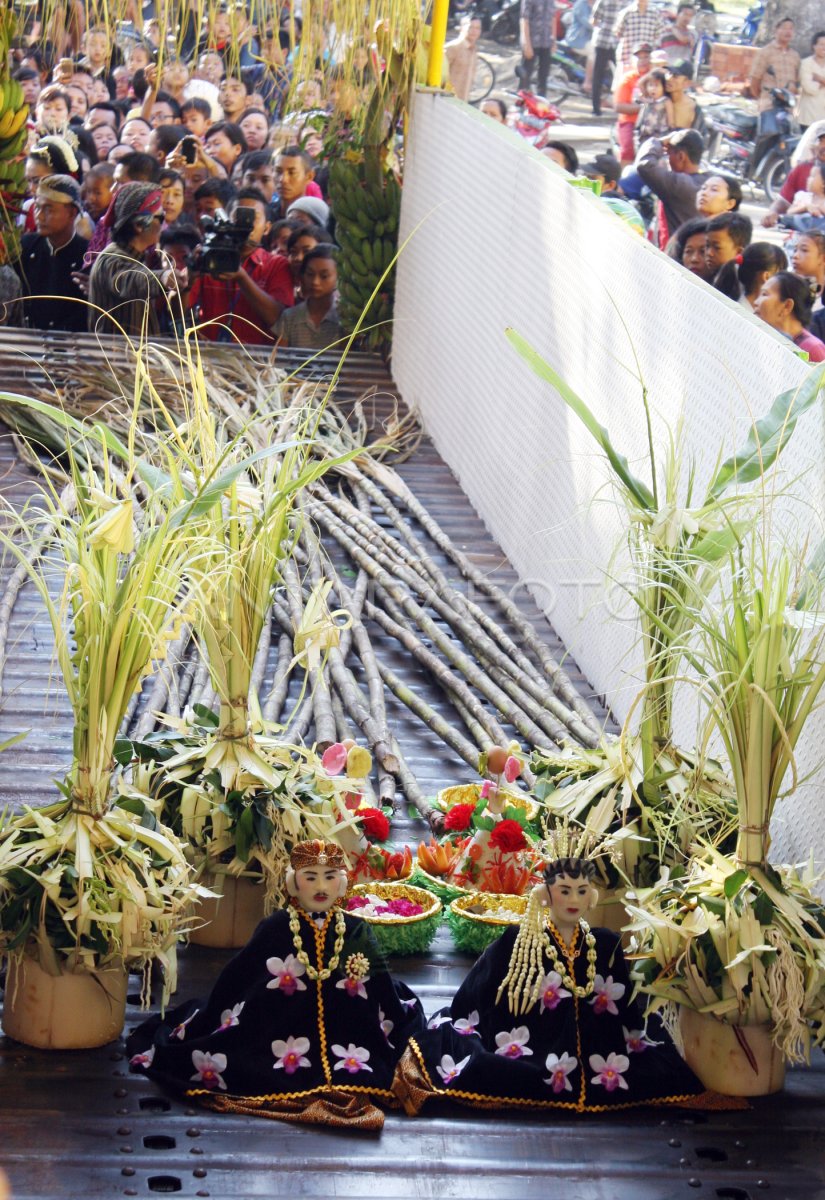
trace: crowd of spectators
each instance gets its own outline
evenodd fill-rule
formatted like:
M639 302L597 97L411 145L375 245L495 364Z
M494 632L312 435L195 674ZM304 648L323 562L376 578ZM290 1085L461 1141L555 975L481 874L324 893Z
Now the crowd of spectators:
M324 159L324 137L331 114L318 86L291 87L290 49L301 29L251 28L242 8L215 9L194 41L192 29L180 29L181 53L158 52L160 34L156 21L114 39L107 28L93 25L79 36L83 8L78 4L56 45L34 27L15 49L16 70L30 113L25 172L28 194L18 219L21 234L16 286L3 288L4 321L50 330L167 334L195 325L201 338L320 349L338 341L336 221L325 196L328 174Z
M178 30L178 54L158 53L160 32L151 21L127 40L93 24L81 37L70 21L55 45L34 28L16 51L18 79L30 108L30 139L24 168L29 194L23 208L16 302L5 306L4 319L47 330L170 334L195 325L201 338L319 349L338 341L336 219L328 201L324 137L340 78L326 70L327 95L318 79L291 86L296 28L252 27L243 6L212 10L198 30L193 23ZM811 120L807 136L813 155L795 168L762 222L793 231L787 250L753 238L752 223L740 212L741 184L705 166L702 112L691 93L694 5L682 0L669 24L650 0L575 0L567 35L591 58L587 79L595 113L602 103L602 79L615 59L615 153L601 154L581 168L575 148L547 133L542 150L569 174L596 180L606 203L684 267L788 336L814 360L825 360L825 309L825 124L817 116L825 102L825 32L814 35L810 60L790 48L794 27L787 19L777 22L774 39L755 56L750 92L763 108L768 80L797 90ZM555 36L552 0L521 0L522 84L545 82ZM463 95L470 86L481 22L472 16L446 51L453 86ZM496 98L482 106L490 120L508 122L507 105Z

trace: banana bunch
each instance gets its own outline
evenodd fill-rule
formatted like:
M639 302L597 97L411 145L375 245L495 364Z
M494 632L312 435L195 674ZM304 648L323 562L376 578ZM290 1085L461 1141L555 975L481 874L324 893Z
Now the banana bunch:
M341 249L339 260L339 313L344 331L351 331L365 312L364 325L371 326L364 337L369 348L390 347L395 275L394 259L397 251L400 204L400 185L392 173L380 171L377 178L370 179L364 162L335 159L330 168L329 197L336 223L336 237ZM371 298L380 281L380 289L371 303Z
M8 219L4 219L4 209L13 209L25 190L24 159L28 132L26 124L29 114L29 108L24 99L22 90L18 81L5 76L0 79L0 225L9 224Z

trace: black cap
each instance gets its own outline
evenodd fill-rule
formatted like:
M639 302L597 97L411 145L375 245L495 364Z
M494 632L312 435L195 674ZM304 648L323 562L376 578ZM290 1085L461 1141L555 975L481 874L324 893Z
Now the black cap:
M637 43L633 48L631 52L635 55L643 53L652 53L654 47L648 42Z
M620 162L611 154L599 154L589 163L583 167L583 174L589 178L603 177L608 182L618 182L622 170Z

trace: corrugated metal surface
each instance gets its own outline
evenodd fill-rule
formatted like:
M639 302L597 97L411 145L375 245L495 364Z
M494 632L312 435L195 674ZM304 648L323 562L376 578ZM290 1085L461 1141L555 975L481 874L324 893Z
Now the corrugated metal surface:
M741 1114L641 1113L587 1118L496 1116L434 1109L415 1121L390 1113L381 1136L358 1136L186 1109L144 1080L128 1076L120 1046L80 1054L47 1054L25 1048L0 1040L0 1161L13 1179L15 1200L73 1200L166 1194L248 1200L260 1196L529 1198L552 1200L673 1200L693 1198L812 1200L825 1194L825 1071L820 1053L814 1070L792 1072L785 1092ZM32 595L25 593L15 616L0 735L31 725L28 741L0 758L0 795L3 801L51 797L50 779L64 770L70 748L68 716L55 679L50 686L50 631ZM516 576L427 441L400 470L414 491L474 561L510 588ZM467 777L467 771L433 735L391 702L390 717L414 770L428 791ZM443 932L425 959L398 962L396 971L420 992L428 1012L448 1000L471 961L455 953ZM57 338L26 360L8 334L0 334L0 377L5 388L24 390L32 371L40 375L62 353L78 366L95 347L80 344L67 350ZM181 995L203 994L228 955L191 946L181 954ZM19 505L32 492L32 477L16 460L7 437L0 440L0 473L4 494ZM391 391L389 379L377 361L354 355L343 374L342 395L356 396L366 384ZM403 654L372 630L392 665L436 707L441 698ZM422 829L408 820L402 806L395 825L399 838L416 842ZM563 650L536 609L524 609L559 654ZM128 1023L139 1020L138 1008L129 1006Z

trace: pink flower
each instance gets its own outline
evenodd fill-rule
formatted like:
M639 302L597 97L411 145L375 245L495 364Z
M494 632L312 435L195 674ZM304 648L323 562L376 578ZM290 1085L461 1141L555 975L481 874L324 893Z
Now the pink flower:
M618 1009L614 1002L623 996L626 989L624 984L613 982L613 976L608 976L606 980L598 973L594 979L594 992L589 1001L593 1008L594 1013L598 1015L606 1012L618 1016Z
M170 1034L170 1038L175 1038L182 1041L185 1040L187 1026L192 1022L197 1014L200 1010L196 1009L186 1020L182 1022L173 1029Z
M480 1019L478 1010L473 1010L467 1018L462 1018L457 1020L453 1023L453 1027L456 1032L463 1036L468 1036L477 1034L477 1029Z
M496 790L492 782L488 780L484 780L481 786L480 793L480 797L487 800L491 795L495 795Z
M517 1058L524 1056L532 1055L533 1051L527 1045L529 1038L529 1030L525 1025L509 1031L503 1031L496 1034L495 1039L498 1049L494 1052L502 1057Z
M577 1059L564 1052L560 1057L553 1053L548 1055L546 1061L546 1068L550 1073L550 1077L543 1081L551 1087L555 1094L564 1091L572 1091L572 1085L568 1077L578 1066Z
M347 911L354 911L369 904L369 900L365 897L360 895L352 895L347 902Z
M451 1056L445 1054L436 1069L445 1084L448 1085L460 1074L470 1060L469 1054L457 1064Z
M618 1088L629 1090L628 1082L623 1078L623 1073L628 1070L630 1060L627 1056L611 1052L606 1059L599 1055L592 1055L589 1059L589 1065L596 1074L591 1081L592 1085L603 1085L608 1092L613 1092Z
M541 997L540 1011L554 1011L563 999L571 996L571 992L561 986L562 981L559 972L551 971L541 981L539 993Z
M450 1019L449 1015L443 1014L439 1015L437 1014L430 1019L427 1026L428 1029L436 1029L445 1023L449 1023Z
M513 783L520 776L522 769L519 759L514 756L509 756L506 760L504 768L504 777L508 783Z
M227 1067L227 1059L226 1055L219 1053L213 1055L208 1052L193 1050L192 1055L192 1064L195 1068L196 1073L189 1079L199 1081L208 1089L217 1089L226 1090L226 1084L221 1074Z
M394 1048L392 1043L389 1040L389 1036L394 1027L394 1022L386 1018L386 1017L383 1011L379 1006L379 1024L381 1029L390 1048Z
M306 985L300 977L306 973L305 967L294 955L290 954L284 959L273 957L266 960L266 966L268 970L275 978L266 985L268 989L280 989L286 996L291 996L297 991L306 990Z
M343 772L346 767L348 754L347 748L340 743L334 743L326 749L322 757L322 766L329 775L334 776Z
M302 1037L295 1038L291 1036L285 1040L274 1040L271 1044L272 1052L276 1060L273 1065L273 1069L283 1069L288 1076L294 1074L299 1068L311 1066L310 1060L304 1056L310 1045L309 1039Z
M348 996L367 998L367 992L364 983L370 979L368 975L361 979L347 976L336 984L336 988L345 990Z
M239 1025L239 1018L246 1002L241 1002L232 1008L222 1012L221 1017L221 1023L215 1031L215 1033L222 1032L231 1027Z
M647 1048L654 1047L660 1044L648 1038L645 1030L637 1030L629 1031L623 1025L623 1033L628 1053L639 1053L644 1052Z
M332 1053L339 1057L339 1061L335 1061L334 1070L343 1069L352 1075L361 1071L372 1072L372 1068L367 1065L370 1055L368 1050L350 1043L347 1049L340 1045L331 1046Z
M155 1053L155 1047L153 1046L146 1051L133 1055L130 1059L130 1066L147 1069L151 1066Z

